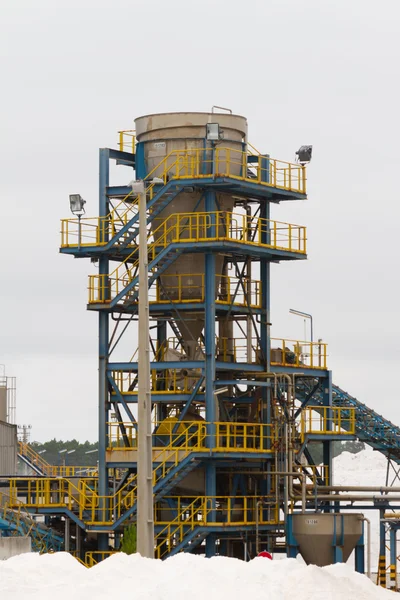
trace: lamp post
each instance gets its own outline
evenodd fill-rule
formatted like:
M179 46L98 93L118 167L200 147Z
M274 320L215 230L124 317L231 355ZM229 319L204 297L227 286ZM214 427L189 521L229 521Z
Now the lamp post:
M138 319L139 333L138 364L138 418L137 489L137 548L142 557L154 558L154 518L152 472L152 446L150 368L149 321L148 278L147 220L146 199L145 185L143 181L134 181L130 184L134 193L138 194L139 200L139 295L138 300L139 310Z
M85 210L84 206L86 202L81 196L80 194L71 194L69 197L70 203L70 207L71 211L74 215L78 217L78 250L80 250L81 244L81 217L85 214Z
M68 452L68 449L64 448L66 449L59 450L59 455L66 454L64 453ZM63 465L65 468L65 457L61 457L60 455L60 463L62 458L63 460Z
M290 309L289 311L292 315L293 314L300 316L305 318L303 319L308 319L310 320L311 336L311 345L313 342L313 318L311 314L300 311L294 309Z

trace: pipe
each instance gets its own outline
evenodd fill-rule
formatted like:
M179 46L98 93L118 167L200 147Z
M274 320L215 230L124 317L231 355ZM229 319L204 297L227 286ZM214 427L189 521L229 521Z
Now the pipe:
M262 506L263 502L262 500L258 500L256 504L256 553L257 557L259 553L259 508Z
M354 494L356 495L346 494L326 494L322 495L318 495L318 500L327 501L334 501L339 502L346 501L355 502L364 501L368 502L371 501L376 502L374 501L380 502L384 501L388 502L393 501L400 501L400 495L395 495L391 496L387 495L362 495ZM293 500L297 501L301 501L301 496L293 496Z
M371 524L370 519L368 519L368 518L364 516L359 519L367 523L367 574L369 579L371 579Z
M392 492L390 491L400 492L400 487L380 486L354 486L343 485L339 486L319 486L319 490L324 491L341 491L345 490L347 491L384 492Z

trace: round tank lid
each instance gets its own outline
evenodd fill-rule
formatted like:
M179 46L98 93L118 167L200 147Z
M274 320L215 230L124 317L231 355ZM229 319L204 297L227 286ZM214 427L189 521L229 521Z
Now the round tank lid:
M170 112L165 112L145 114L135 118L134 121L144 118L148 117L172 115L203 115L212 116L216 115L221 116L234 117L243 119L247 120L245 116L233 113L223 112L218 112L196 111L174 111Z

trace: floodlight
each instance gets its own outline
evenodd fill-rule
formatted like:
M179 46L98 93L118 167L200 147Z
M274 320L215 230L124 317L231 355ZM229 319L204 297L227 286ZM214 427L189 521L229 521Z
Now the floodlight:
M85 212L84 206L86 202L81 196L80 194L73 194L69 196L71 212L76 215L80 216L86 213Z
M206 139L209 141L219 141L221 138L220 128L218 123L208 123L206 126Z
M304 145L300 147L300 148L296 153L298 162L303 165L308 163L311 161L312 153L312 145Z

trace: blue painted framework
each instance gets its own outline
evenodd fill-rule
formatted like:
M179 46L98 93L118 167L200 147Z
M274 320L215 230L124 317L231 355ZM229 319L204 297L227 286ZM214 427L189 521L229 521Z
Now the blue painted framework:
M204 402L207 422L213 423L216 419L214 385L217 376L219 384L230 385L234 383L250 384L249 374L266 372L297 374L304 370L293 367L271 366L270 357L270 263L285 260L303 260L304 255L241 243L207 241L196 244L190 243L176 245L177 250L185 252L200 252L205 254L205 298L203 303L175 305L159 303L151 305L151 314L171 316L174 311L205 310L205 329L204 333L205 361L187 361L184 366L190 369L201 369L205 382L205 391L175 395L176 402L190 404L193 400ZM215 255L221 252L229 252L231 256L245 257L250 255L259 262L262 287L262 307L251 311L261 320L260 345L264 360L262 364L222 362L216 359L214 348L216 316L229 312L234 317L246 314L246 308L220 305L215 303ZM99 313L99 492L105 495L109 492L108 469L127 464L106 461L106 448L108 444L107 424L111 409L119 403L129 412L129 405L136 403L135 395L118 392L112 378L112 371L137 372L137 362L110 361L109 325L112 312L134 315L137 308L133 302L129 308L121 308L117 301L110 308L101 304L88 306ZM158 214L167 202L163 197L167 190L175 197L184 186L200 187L204 190L206 211L217 211L216 193L221 192L230 193L259 202L260 216L266 219L270 218L270 204L288 200L305 199L304 195L225 177L209 177L201 180L189 179L182 181L172 180L158 189L152 201L147 205L155 207L152 215ZM325 406L355 406L357 418L357 434L362 433L362 416L373 412L332 383L330 371L308 368L306 375L297 390L297 398L306 404ZM136 166L137 173L145 176L143 147L138 143L136 156L110 149L100 149L99 216L108 215L110 198L123 198L131 191L128 186L109 186L109 160L115 160L120 164ZM60 252L82 258L88 257L99 259L99 274L109 274L110 261L121 260L133 251L126 243L116 245L122 233L131 232L130 241L138 233L136 216L131 221L115 236L100 247L62 248ZM400 463L400 429L374 413L374 425L364 433L365 441L395 459L397 450ZM222 454L214 457L211 451L208 457L202 455L201 462L205 467L207 496L216 496L218 466L228 466L240 473L246 453ZM262 420L267 424L271 424L271 389L267 382L259 382L264 406ZM204 534L207 557L215 553L217 536L223 534L219 527L207 526ZM253 457L266 465L267 475L262 493L268 494L272 487L271 478L268 474L274 464L270 454ZM172 395L161 391L151 398L157 405L158 419L163 417L165 403L173 403ZM322 438L324 449L324 464L332 465L332 441L338 437L327 435ZM160 343L166 340L165 321L157 322L157 336ZM107 533L99 535L99 551L107 548ZM165 370L165 362L152 362L151 369ZM209 425L209 443L211 449L215 426ZM182 362L168 362L169 369L182 367ZM243 404L253 401L251 395L242 397ZM239 537L245 529L231 527ZM394 439L387 440L388 423ZM264 231L262 241L268 244L268 232ZM362 562L360 548L357 553L359 566ZM108 527L96 527L97 531L109 531ZM287 540L290 548L291 533L289 526ZM262 531L271 531L275 527L265 526ZM50 511L45 508L42 513L59 512L63 510ZM331 510L330 504L325 504L323 510ZM331 484L330 474L324 483ZM268 156L262 159L268 165Z

